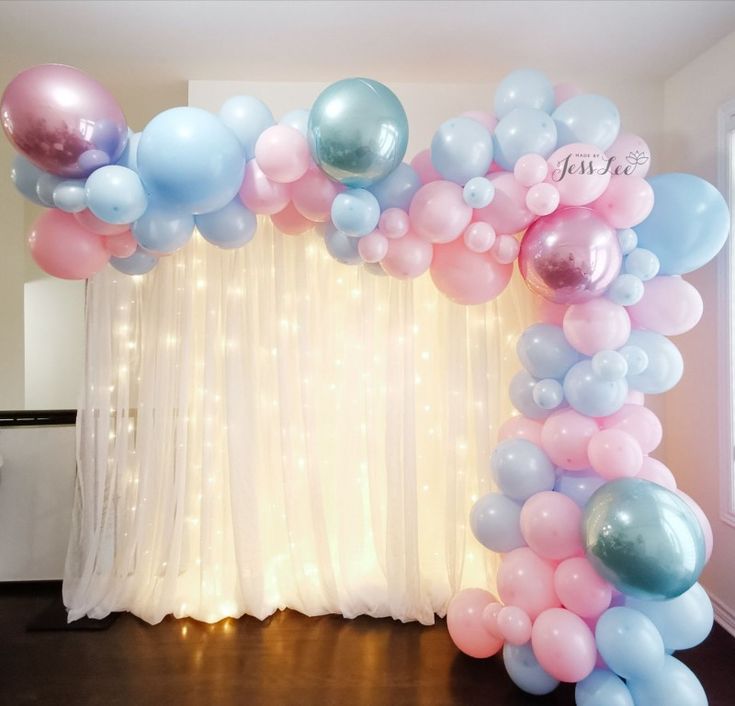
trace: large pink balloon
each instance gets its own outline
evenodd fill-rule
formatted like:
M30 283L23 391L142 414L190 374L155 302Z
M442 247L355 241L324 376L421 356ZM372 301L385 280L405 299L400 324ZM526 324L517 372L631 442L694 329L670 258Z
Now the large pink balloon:
M542 431L542 444L545 451L555 465L570 471L584 470L589 468L588 445L591 438L600 429L595 421L571 409L565 409L553 414L545 420Z
M559 192L560 201L561 205L578 206L589 204L597 199L607 188L611 178L610 172L607 168L608 163L606 155L596 146L577 143L562 146L549 157L549 174L546 180L555 186Z
M639 404L625 404L622 408L610 416L598 419L601 429L618 429L626 432L635 438L644 454L651 453L662 441L663 432L661 423L657 416L649 409Z
M588 455L592 469L602 477L609 480L637 475L641 469L643 458L643 454L636 438L626 432L619 429L603 429L592 436L588 448Z
M593 618L598 616L610 606L612 595L612 587L608 582L601 578L586 558L582 557L572 557L562 562L556 569L554 578L555 590L564 607L583 618Z
M520 515L520 526L522 534L528 546L541 557L552 560L560 560L583 553L581 529L581 510L577 504L567 496L555 491L543 491L533 495L524 503Z
M307 171L302 177L291 186L291 197L294 207L305 217L312 221L323 222L330 220L332 202L337 194L342 190L341 186L328 178L318 167L314 166Z
M713 531L710 523L706 515L702 509L691 497L681 490L676 490L677 495L688 505L695 515L701 527L703 533L705 546L705 562L709 561L713 548Z
M554 564L540 557L531 548L523 547L511 551L503 557L497 576L498 594L504 604L516 606L524 610L532 621L543 611L561 605L553 587Z
M569 307L564 316L563 325L564 334L570 345L580 352L588 356L592 356L596 353L605 350L613 350L625 345L630 335L631 325L629 316L624 307L604 298L596 298L580 304L575 304Z
M447 181L434 181L420 187L412 199L409 209L409 214L412 230L419 236L429 242L436 243L446 243L458 238L470 222L473 213L472 208L464 202L462 188L457 184Z
M434 253L431 265L431 277L437 288L456 303L468 305L484 303L497 297L505 288L510 280L513 270L512 265L499 264L490 253L477 253L469 250L462 239L458 239L453 242L445 244L437 244L434 248Z
M73 214L74 218L87 230L98 235L109 236L115 236L127 232L130 228L130 224L111 224L98 219L90 210L87 209Z
M539 615L534 623L532 631L532 645L534 653L541 667L552 676L560 681L572 683L585 679L594 670L597 654L594 635L584 620L570 611L560 608L553 608Z
M677 487L675 478L670 470L659 460L649 456L644 456L641 468L636 477L645 480L656 483L672 491L676 491Z
M474 220L483 221L491 224L498 235L512 235L526 228L537 217L526 207L526 197L527 189L519 184L512 173L506 172L491 173L488 177L495 190L493 199L489 205L481 209L476 209L474 213Z
M86 177L96 168L115 162L121 155L127 142L127 125L121 109L114 97L98 82L86 74L72 67L58 64L45 64L28 69L17 75L7 87L0 101L0 118L6 134L16 149L41 169L56 175L68 177Z
M511 438L518 438L525 439L539 446L541 445L541 438L542 424L535 420L522 416L517 416L511 417L502 424L498 432L498 440L500 441Z
M87 279L103 268L110 258L110 252L105 248L102 237L90 232L80 225L73 215L56 210L50 210L43 213L35 222L28 239L32 257L41 269L55 277L76 280Z
M613 174L635 175L642 178L646 176L650 168L651 160L651 152L646 142L639 136L630 133L620 132L614 143L605 152L606 156L611 159L610 168Z
M612 226L617 229L631 228L642 222L651 212L654 202L653 190L646 180L637 176L613 176L604 193L590 205Z
M600 296L620 272L622 257L616 233L594 210L586 208L562 208L548 216L540 217L526 232L521 242L519 261L520 272L529 288L535 293L555 303L564 304L580 303Z
M257 214L272 215L283 211L290 202L290 189L288 185L272 181L262 172L255 159L251 159L246 166L243 182L239 194L241 200L246 207Z
M439 181L443 179L441 175L435 168L431 160L431 153L430 149L425 149L417 154L411 161L410 164L416 172L421 180L422 184L426 184L435 181Z
M255 145L254 154L259 167L268 178L277 183L293 183L302 177L308 170L311 160L310 150L305 136L297 129L287 125L275 125L266 129L259 137Z
M682 334L692 329L700 321L703 311L702 297L694 286L680 277L674 276L660 276L647 281L644 286L644 295L638 303L627 308L631 321L636 328L651 330L669 336Z
M447 627L450 635L457 648L469 656L477 658L487 658L497 653L502 647L503 641L486 630L483 624L482 615L486 606L495 601L495 597L487 591L475 588L469 588L461 591L454 596L449 605L447 613Z
M389 240L387 253L380 263L385 272L394 277L401 279L411 279L419 276L429 269L433 255L433 245L410 231L405 235L398 239Z

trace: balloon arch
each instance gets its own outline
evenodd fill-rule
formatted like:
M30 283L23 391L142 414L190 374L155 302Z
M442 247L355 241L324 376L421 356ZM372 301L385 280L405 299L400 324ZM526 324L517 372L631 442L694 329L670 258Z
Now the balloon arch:
M662 440L661 423L644 404L644 395L664 393L677 383L683 371L682 355L668 337L689 331L702 315L702 298L682 277L716 256L729 234L729 209L719 192L700 177L666 173L647 179L651 153L642 138L620 131L619 111L609 99L552 83L538 70L515 70L497 86L493 112L469 111L440 125L429 148L404 163L409 127L401 102L385 85L364 78L344 79L323 90L310 110L294 110L278 121L256 97L236 96L226 101L218 115L187 106L159 113L140 134L131 132L115 99L94 79L67 65L42 65L22 72L6 87L0 107L4 131L19 153L11 177L25 197L48 208L28 236L32 257L51 276L84 280L110 263L123 274L142 275L154 268L158 259L184 246L196 228L207 241L224 249L243 246L255 235L258 215L269 216L279 232L295 236L317 226L332 257L349 265L364 264L398 278L415 278L428 270L437 288L459 304L481 304L497 296L509 282L515 260L528 287L542 298L541 320L521 334L517 352L524 369L511 381L510 396L519 413L504 424L490 466L497 490L478 499L471 512L472 532L486 548L502 554L496 597L481 589L461 590L448 607L448 629L459 650L479 659L501 652L509 676L523 691L546 694L561 682L575 682L578 706L699 706L707 701L698 679L670 653L699 644L712 629L713 606L697 580L712 549L712 531L701 509L679 489L669 469L650 455Z

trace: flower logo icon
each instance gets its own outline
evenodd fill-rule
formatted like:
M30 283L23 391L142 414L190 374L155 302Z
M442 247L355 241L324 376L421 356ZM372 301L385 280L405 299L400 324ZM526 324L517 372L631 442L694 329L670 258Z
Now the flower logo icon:
M649 160L649 156L645 152L638 150L633 150L626 156L626 160L630 165L637 166L645 164Z

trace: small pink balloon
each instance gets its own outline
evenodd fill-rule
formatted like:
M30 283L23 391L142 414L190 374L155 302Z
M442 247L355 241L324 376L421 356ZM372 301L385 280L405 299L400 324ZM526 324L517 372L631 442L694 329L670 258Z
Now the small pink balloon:
M676 491L677 488L676 481L671 471L659 460L649 456L644 456L641 468L636 477L645 480L656 483L672 491Z
M676 490L677 495L689 506L697 518L703 533L705 546L705 562L709 561L713 550L713 531L710 523L706 515L702 509L691 497L681 490Z
M483 611L487 605L495 601L495 597L487 591L475 588L462 590L454 596L449 605L447 613L447 627L451 638L459 650L472 657L479 658L486 658L495 654L501 649L503 644L502 640L492 635L485 629L482 619Z
M635 176L613 176L608 186L602 195L590 205L613 227L617 229L631 228L642 222L650 213L653 207L654 199L653 189L644 178Z
M645 403L645 395L641 392L639 390L629 389L628 393L626 397L625 404L644 405Z
M504 265L497 262L490 253L475 253L468 249L461 238L453 242L435 245L431 268L431 277L436 287L451 300L464 305L485 303L498 296L505 288L509 282L512 274L512 265Z
M410 231L399 239L389 240L388 251L380 264L387 274L400 279L411 279L419 276L428 270L432 260L433 252L433 245Z
M411 161L410 164L416 172L424 185L435 181L441 181L443 178L435 168L431 160L431 154L430 149L425 149L417 154Z
M109 261L110 253L105 247L101 236L92 233L80 225L73 215L53 209L43 213L36 219L28 239L32 258L43 271L55 277L74 280L86 279L102 269Z
M555 105L557 106L573 97L581 93L581 89L570 83L562 83L554 85L555 101Z
M520 515L520 525L522 534L528 546L543 558L557 561L583 553L581 528L582 520L581 510L575 502L561 493L553 491L543 491L533 495L524 503Z
M381 261L385 256L388 250L389 244L389 240L378 231L374 231L358 240L358 251L363 260L368 263L376 263Z
M514 166L513 173L516 180L521 186L530 187L541 183L546 179L548 172L548 164L545 158L538 154L530 153L520 157L516 162Z
M315 222L326 222L330 220L332 203L336 195L342 190L341 186L328 178L317 166L309 168L302 177L292 184L290 192L294 207L306 218Z
M637 440L631 435L619 429L602 429L592 436L588 448L588 455L592 469L602 477L609 480L627 477L632 477L638 474L641 468L643 460L643 454Z
M514 645L523 645L531 639L532 625L529 616L521 608L514 606L506 606L499 611L496 619L498 631L503 639L507 642Z
M498 614L503 607L499 602L495 601L487 604L483 610L481 618L483 626L491 635L499 639L503 639L498 627L497 618Z
M291 202L281 211L271 215L271 220L275 228L282 233L288 235L299 235L311 229L315 224L304 216L296 209Z
M540 216L548 215L554 212L559 205L560 200L559 193L556 187L548 183L540 183L530 187L526 196L526 206L531 213Z
M494 230L490 224L480 221L476 221L468 225L463 234L464 243L469 250L476 253L484 253L491 249L496 239L496 235Z
M570 471L585 470L589 468L589 461L587 449L591 438L600 429L595 421L571 409L564 409L549 416L544 422L542 432L542 444L545 451L555 465Z
M489 132L493 133L497 125L498 121L496 117L492 114L484 111L474 110L466 111L461 114L461 117L468 117L482 124Z
M308 170L311 160L310 150L305 136L298 130L287 125L278 125L267 128L259 137L255 145L254 155L258 165L265 175L271 180L278 183L292 183L301 178Z
M558 189L561 205L578 206L589 204L601 196L608 186L611 178L606 155L598 148L593 145L574 143L562 147L555 151L549 158L549 173L547 180Z
M592 356L598 352L605 350L614 350L624 345L630 336L631 324L626 308L605 298L596 298L580 304L574 304L570 306L564 316L563 327L564 334L570 345L580 352L588 356Z
M695 327L701 318L703 311L703 300L697 289L681 277L671 276L658 276L644 283L644 295L638 303L627 308L632 322L635 328L651 330L667 336L683 334Z
M540 322L553 324L561 327L563 323L563 319L567 309L566 305L553 303L540 296L535 296L534 299L537 317Z
M560 608L553 608L539 615L534 623L532 631L532 647L539 664L548 674L562 682L574 683L585 679L594 669L597 656L595 638L589 627L581 618L570 611Z
M496 237L494 244L491 248L490 253L497 262L502 265L511 265L518 257L520 249L520 243L514 236L505 234Z
M534 220L534 215L526 208L526 195L527 189L518 183L511 172L497 172L488 176L495 190L492 202L484 208L475 210L474 220L483 221L490 223L498 234L514 234L526 228Z
M270 215L283 211L290 202L290 189L288 185L271 181L260 168L256 160L252 159L246 164L244 179L239 193L241 201L250 210L257 214Z
M583 618L596 618L609 607L612 599L612 586L598 574L587 559L583 557L572 557L562 562L556 569L554 578L555 590L564 607Z
M403 210L399 208L388 208L381 214L378 227L381 233L388 239L397 239L403 237L410 230L410 222L408 214Z
M90 210L87 209L73 214L74 218L87 230L98 235L107 236L112 236L122 234L130 230L130 224L111 224L98 219Z
M642 178L646 176L650 168L651 160L651 152L646 142L639 136L629 133L621 132L615 141L605 152L610 161L610 169L614 175L634 175Z
M554 564L540 557L528 547L523 547L514 550L503 556L497 575L498 594L504 604L516 606L524 610L532 621L543 611L560 605L553 586Z
M103 244L110 254L118 258L125 258L130 256L136 252L138 244L129 229L123 233L106 237L103 240Z
M616 429L626 432L635 438L644 454L648 454L658 447L662 440L663 432L661 423L657 416L649 409L639 404L631 404L627 403L619 410L610 416L598 419L601 429Z
M436 243L447 243L459 237L470 222L473 212L472 208L464 202L462 187L452 182L446 181L434 181L420 187L412 199L409 209L409 214L412 230L420 237L429 242Z
M498 437L499 441L511 438L518 438L525 439L541 447L541 439L542 423L523 416L515 416L511 417L502 424L498 432Z

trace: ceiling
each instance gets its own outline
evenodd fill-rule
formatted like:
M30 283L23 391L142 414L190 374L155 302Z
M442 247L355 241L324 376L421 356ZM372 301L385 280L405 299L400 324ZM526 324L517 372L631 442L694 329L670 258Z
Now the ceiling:
M396 81L481 82L517 66L538 66L559 77L589 67L591 71L610 65L621 78L663 80L735 28L735 1L492 2L363 2L358 0L337 2L157 2L120 2L0 2L0 87L24 67L48 61L76 65L111 85L145 86L197 79L282 80L325 80L359 74Z

